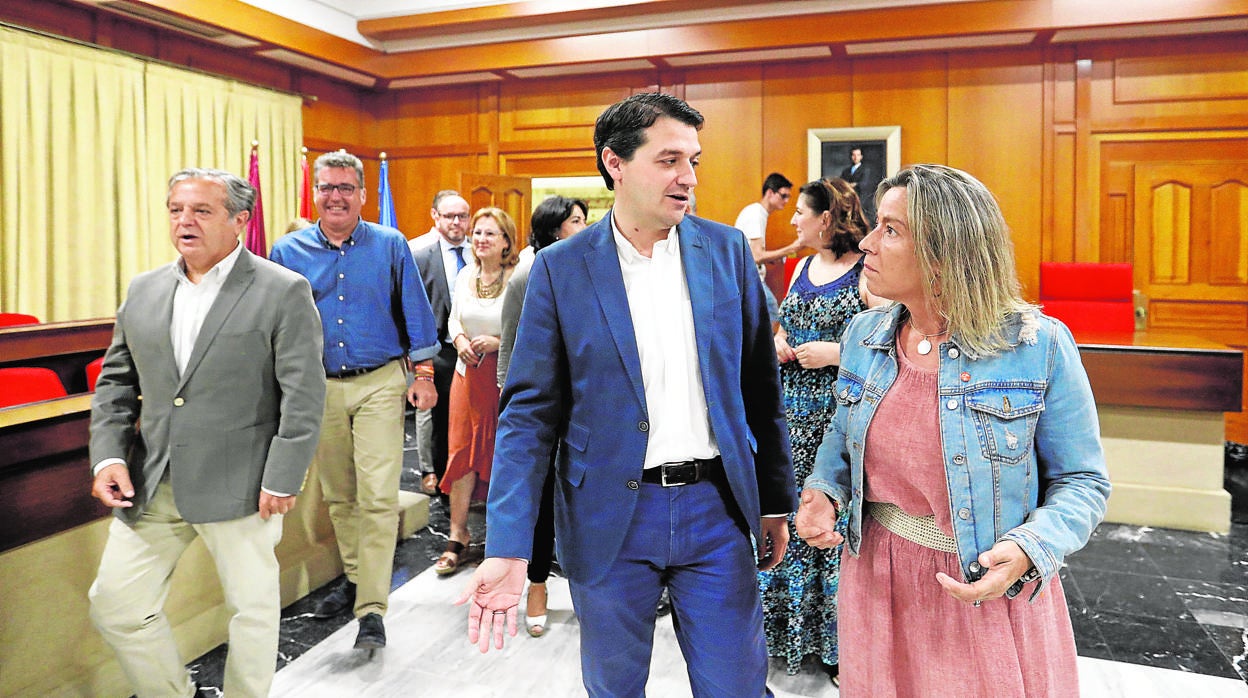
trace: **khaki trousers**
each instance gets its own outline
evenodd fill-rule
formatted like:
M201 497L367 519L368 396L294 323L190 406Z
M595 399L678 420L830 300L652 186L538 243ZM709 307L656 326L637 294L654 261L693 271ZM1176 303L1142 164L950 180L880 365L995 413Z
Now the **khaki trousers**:
M194 525L182 519L175 504L171 486L167 478L161 482L139 522L131 526L118 519L113 519L97 576L89 592L91 620L112 649L137 696L193 696L196 690L178 653L170 624L163 610L176 562L197 536L203 539L216 567L230 618L228 629L229 649L225 666L224 693L228 698L268 696L276 666L280 617L279 565L273 550L282 537L282 515L275 515L266 521L257 514L234 520Z
M347 578L358 585L354 613L357 618L370 613L386 614L398 527L398 495L403 459L405 375L400 361L395 361L379 369L356 377L328 380L323 422L315 462Z

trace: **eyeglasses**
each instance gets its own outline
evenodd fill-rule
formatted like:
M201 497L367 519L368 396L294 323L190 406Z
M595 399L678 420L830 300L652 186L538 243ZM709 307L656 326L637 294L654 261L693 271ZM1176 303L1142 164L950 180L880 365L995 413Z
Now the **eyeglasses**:
M464 213L448 214L438 213L439 217L444 220L451 221L466 221L470 219L470 214Z
M777 192L782 200L786 201L790 199L791 197L791 192L789 193L781 192Z
M341 184L317 184L315 188L318 193L322 195L329 196L336 190L344 197L352 196L357 189L355 185L347 183Z

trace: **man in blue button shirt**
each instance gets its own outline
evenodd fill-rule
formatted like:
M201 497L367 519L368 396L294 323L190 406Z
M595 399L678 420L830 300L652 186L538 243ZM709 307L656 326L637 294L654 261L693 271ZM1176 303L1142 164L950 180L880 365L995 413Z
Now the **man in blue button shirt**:
M320 218L317 225L284 236L272 248L270 259L305 276L311 284L324 331L324 365L328 380L322 432L314 462L327 503L347 578L313 611L316 617L329 618L352 606L360 623L355 648L372 649L386 646L382 618L387 608L398 522L398 499L404 433L403 394L418 409L430 409L437 401L431 360L439 348L434 317L402 232L360 219L365 197L363 166L359 158L342 151L322 155L315 161L315 200ZM408 388L405 367L409 361L417 378Z

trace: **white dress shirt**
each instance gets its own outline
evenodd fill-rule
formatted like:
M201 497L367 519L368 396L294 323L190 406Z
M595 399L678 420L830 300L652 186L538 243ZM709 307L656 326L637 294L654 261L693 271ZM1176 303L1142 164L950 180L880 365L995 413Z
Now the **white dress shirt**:
M191 282L185 271L185 262L181 260L175 265L177 284L174 294L171 322L171 340L175 360L180 377L185 370L206 316L219 294L225 281L240 256L243 245L239 242L232 252L206 272L198 283Z
M673 226L665 240L656 241L649 259L639 253L620 231L613 216L612 225L639 355L649 424L648 439L644 467L648 468L667 463L711 458L719 454L717 442L711 430L695 337L691 301L682 263L677 229Z

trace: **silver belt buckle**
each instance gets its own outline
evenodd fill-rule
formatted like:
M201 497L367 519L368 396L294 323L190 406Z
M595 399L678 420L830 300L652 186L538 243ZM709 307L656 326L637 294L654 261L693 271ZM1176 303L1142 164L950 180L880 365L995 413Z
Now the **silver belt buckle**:
M683 486L691 483L690 481L680 482L668 482L669 465L674 466L671 470L675 471L677 466L683 471L685 467L692 466L693 470L693 477L692 481L697 481L700 474L699 469L699 464L696 460L684 463L668 464L660 465L661 485L665 487Z

